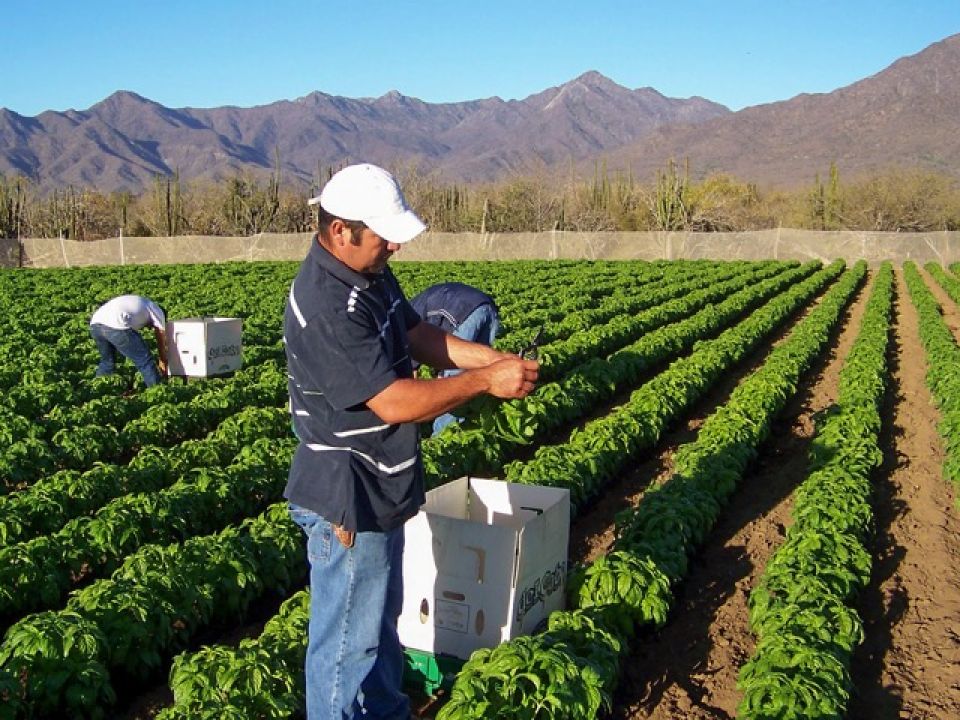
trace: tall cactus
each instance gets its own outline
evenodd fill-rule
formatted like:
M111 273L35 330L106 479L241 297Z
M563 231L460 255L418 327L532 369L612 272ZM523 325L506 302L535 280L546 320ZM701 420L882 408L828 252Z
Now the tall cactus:
M812 227L819 230L834 230L842 227L842 215L843 205L837 165L834 161L830 167L828 184L824 185L818 172L815 177L814 186L808 197L808 205Z
M154 180L153 195L153 217L148 221L154 234L169 237L177 235L181 229L184 219L184 212L181 182L178 169L171 175L156 175Z
M657 176L657 183L653 200L653 214L656 230L671 231L684 229L688 226L689 216L688 198L689 188L689 166L687 161L683 175L679 174L675 163L672 158L668 163L666 170L658 171Z
M14 238L19 237L21 229L24 223L27 199L24 179L18 176L9 180L0 174L0 237L7 238Z

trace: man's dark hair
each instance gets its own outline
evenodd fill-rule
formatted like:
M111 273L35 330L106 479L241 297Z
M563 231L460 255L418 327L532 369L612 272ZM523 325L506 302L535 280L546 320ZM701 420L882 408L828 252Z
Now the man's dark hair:
M321 205L317 204L318 211L317 226L317 231L321 236L326 238L330 225L334 220L339 219L357 235L368 226L362 221L347 220L331 214L324 209Z

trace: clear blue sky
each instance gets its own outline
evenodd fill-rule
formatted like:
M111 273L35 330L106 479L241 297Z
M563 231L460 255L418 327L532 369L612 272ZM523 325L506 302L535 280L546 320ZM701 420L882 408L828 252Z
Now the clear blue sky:
M629 89L650 86L670 97L702 96L734 109L786 99L803 92L829 92L881 71L899 57L913 54L960 30L960 0L677 0L582 0L578 2L527 0L476 0L468 3L415 0L322 2L315 0L124 0L10 0L4 3L0 60L0 106L31 116L46 110L85 109L119 89L130 90L170 107L250 106L303 96L315 90L348 97L376 97L393 90L433 103L494 97L520 99L595 69Z

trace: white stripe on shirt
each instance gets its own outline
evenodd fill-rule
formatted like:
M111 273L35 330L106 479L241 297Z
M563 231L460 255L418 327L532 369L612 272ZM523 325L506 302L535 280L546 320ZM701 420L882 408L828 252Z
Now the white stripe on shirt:
M333 433L335 436L340 438L347 437L354 435L364 434L377 432L389 428L390 424L385 424L383 425L356 429Z
M291 307L298 321L302 328L306 327L307 323L296 301L294 293L294 283L291 283L291 286L289 296Z
M316 452L335 451L343 451L350 452L362 458L379 470L388 474L395 474L404 470L412 466L416 463L417 457L415 456L394 466L387 466L375 460L368 455L350 447L336 447L323 445L312 443L307 443L306 447Z

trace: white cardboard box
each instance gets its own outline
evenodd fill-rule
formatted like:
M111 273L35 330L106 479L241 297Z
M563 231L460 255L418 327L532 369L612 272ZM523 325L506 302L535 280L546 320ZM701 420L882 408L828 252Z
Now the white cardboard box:
M166 328L168 371L169 376L208 377L238 370L242 363L242 318L203 317L199 318L189 318L167 322Z
M563 610L565 599L570 508L568 490L468 477L463 477L428 492L425 507L406 524L404 561L404 601L399 623L400 640L406 647L435 654L443 653L466 659L476 648L493 647L516 636L536 632L554 610Z

